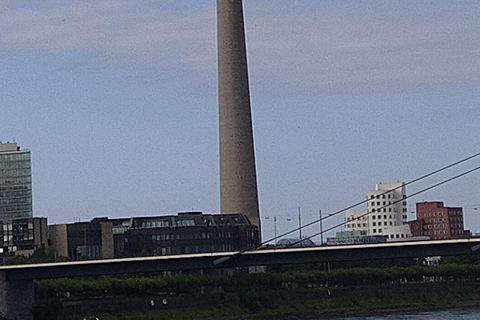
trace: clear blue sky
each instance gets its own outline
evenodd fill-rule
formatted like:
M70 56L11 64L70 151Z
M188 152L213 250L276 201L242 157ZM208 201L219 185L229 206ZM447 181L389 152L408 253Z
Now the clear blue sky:
M102 216L167 215L190 209L212 212L219 211L215 0L148 0L46 1L4 0L0 5L0 141L15 140L23 147L31 150L34 182L34 215L48 217L50 223L62 223ZM245 9L261 214L263 218L277 216L279 233L297 224L286 219L297 217L297 208L301 207L304 222L317 218L319 208L326 213L338 210L362 199L379 182L406 181L479 151L480 131L480 1L394 1L244 0ZM447 206L462 206L465 210L467 227L480 233L480 173L474 174L409 200L409 211L417 201L444 201ZM480 164L480 158L437 178L406 188L409 193ZM273 221L264 219L264 236L273 235Z

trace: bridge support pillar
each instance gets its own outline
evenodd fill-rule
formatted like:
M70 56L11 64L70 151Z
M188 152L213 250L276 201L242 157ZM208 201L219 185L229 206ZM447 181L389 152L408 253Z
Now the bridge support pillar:
M33 320L34 291L34 280L23 280L7 281L5 272L0 270L0 320L2 315L9 320Z

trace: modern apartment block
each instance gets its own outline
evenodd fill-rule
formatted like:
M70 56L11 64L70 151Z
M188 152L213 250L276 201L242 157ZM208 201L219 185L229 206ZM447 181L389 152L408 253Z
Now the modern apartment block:
M421 235L430 237L431 240L444 239L466 238L471 236L470 231L464 230L463 209L460 207L444 207L443 202L424 202L416 204L417 219L415 224L411 224L413 228L412 232L416 235Z
M15 143L0 143L0 220L8 219L29 218L33 217L32 202L32 190L31 167L31 160L30 151L26 150L21 150L19 146Z

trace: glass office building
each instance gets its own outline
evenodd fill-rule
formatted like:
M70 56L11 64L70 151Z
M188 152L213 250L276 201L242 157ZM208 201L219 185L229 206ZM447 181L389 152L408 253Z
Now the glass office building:
M31 160L30 151L26 150L20 150L16 143L0 143L0 220L23 218L29 218L33 216L32 205L32 190L31 167Z

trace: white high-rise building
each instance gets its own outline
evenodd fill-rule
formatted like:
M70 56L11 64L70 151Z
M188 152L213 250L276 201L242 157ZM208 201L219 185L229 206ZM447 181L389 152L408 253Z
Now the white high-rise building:
M404 183L384 184L380 183L376 185L375 190L367 193L367 207L369 219L368 235L386 235L385 229L390 227L401 226L407 224L407 212L406 189Z
M407 207L405 183L400 183L386 184L378 183L374 191L367 192L367 211L347 211L345 219L345 231L362 231L371 236L387 236L388 239L403 239L411 237L407 224Z

